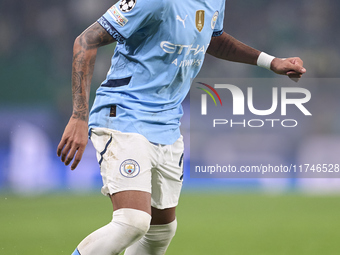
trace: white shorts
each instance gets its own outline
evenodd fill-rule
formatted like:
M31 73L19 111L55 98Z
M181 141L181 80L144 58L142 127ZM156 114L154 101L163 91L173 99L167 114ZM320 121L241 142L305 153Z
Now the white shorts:
M105 128L93 128L91 131L91 140L97 152L97 158L100 165L101 173L103 181L102 193L107 196L121 191L132 190L144 191L151 193L151 205L158 209L163 209L177 206L182 185L183 173L183 154L184 148L182 135L173 145L160 145L151 143L142 135L135 133L125 133Z

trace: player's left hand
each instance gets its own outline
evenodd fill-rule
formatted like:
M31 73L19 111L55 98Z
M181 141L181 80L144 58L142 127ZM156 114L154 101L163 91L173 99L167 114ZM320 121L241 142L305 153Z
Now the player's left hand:
M306 73L306 69L303 66L303 61L298 57L294 57L292 58L285 58L287 59L276 58L272 61L271 66L271 70L278 74L282 75L286 75L290 77L289 78L293 79L297 79L301 78L304 73Z

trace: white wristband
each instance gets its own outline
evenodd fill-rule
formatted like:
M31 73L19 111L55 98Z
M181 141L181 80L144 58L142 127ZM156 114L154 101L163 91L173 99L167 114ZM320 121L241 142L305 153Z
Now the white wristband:
M257 60L257 66L259 66L265 68L269 70L271 70L271 63L275 57L267 54L263 52L261 52Z

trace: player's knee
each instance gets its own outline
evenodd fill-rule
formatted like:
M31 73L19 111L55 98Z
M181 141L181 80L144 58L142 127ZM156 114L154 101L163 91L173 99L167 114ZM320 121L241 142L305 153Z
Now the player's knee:
M150 225L151 217L148 213L139 210L129 209L124 208L114 211L112 221L108 224L92 233L88 236L78 245L78 249L80 254L84 255L101 254L107 254L118 255L129 246L134 243L142 237L148 230Z
M134 228L135 228L135 234L137 239L139 235L141 238L149 230L150 226L151 216L147 213L146 212L134 209L126 208L125 208L114 211L113 216L113 222L126 224Z
M172 223L168 224L169 231L171 234L172 235L171 238L175 235L177 228L177 219L175 219Z
M166 230L164 231L169 233L166 236L167 239L172 239L174 236L176 232L177 228L177 219L174 220L174 221L166 225L165 226L164 230Z
M177 229L177 220L175 219L174 221L168 224L160 225L152 225L150 228L150 229L146 235L147 239L150 241L161 243L167 243L171 241L175 234Z

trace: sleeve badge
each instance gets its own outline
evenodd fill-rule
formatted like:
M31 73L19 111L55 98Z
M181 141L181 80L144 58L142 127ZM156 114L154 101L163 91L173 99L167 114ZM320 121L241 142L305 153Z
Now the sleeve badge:
M216 24L219 13L220 12L216 11L213 16L213 17L211 21L211 28L214 29Z
M123 12L128 12L132 10L135 6L136 4L136 0L121 0L120 4L119 5L119 9Z

